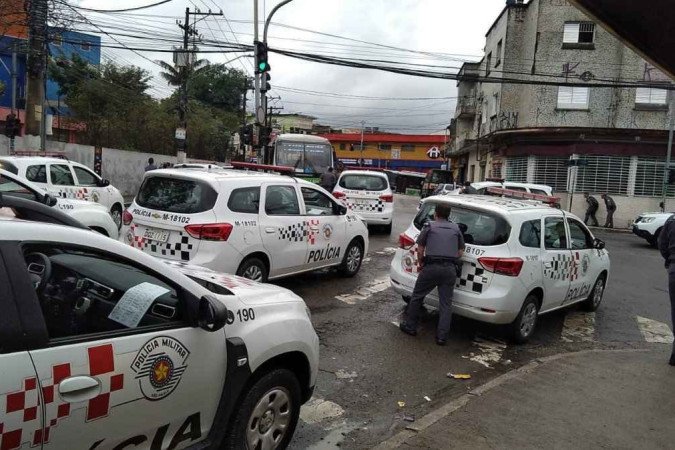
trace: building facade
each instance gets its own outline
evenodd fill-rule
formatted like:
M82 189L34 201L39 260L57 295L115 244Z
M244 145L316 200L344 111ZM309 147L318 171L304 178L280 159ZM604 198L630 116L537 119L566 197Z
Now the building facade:
M441 168L446 162L443 157L442 149L448 138L443 135L414 135L381 133L363 134L363 150L361 144L362 135L358 133L342 133L340 134L327 134L321 135L331 142L336 152L337 158L346 165L361 165L369 167L384 168L395 170L407 170L425 172L430 169Z
M611 193L618 203L617 224L626 225L641 211L657 209L663 185L669 114L669 90L662 89L670 80L565 0L531 0L527 3L510 0L486 35L485 54L481 62L464 64L459 73L458 101L452 126L455 138L451 153L459 180L481 181L488 177L502 177L512 181L550 184L569 208L571 192ZM569 158L580 158L584 163L577 168L568 166ZM579 200L571 202L574 212L581 213L584 206ZM569 86L574 83L592 86Z

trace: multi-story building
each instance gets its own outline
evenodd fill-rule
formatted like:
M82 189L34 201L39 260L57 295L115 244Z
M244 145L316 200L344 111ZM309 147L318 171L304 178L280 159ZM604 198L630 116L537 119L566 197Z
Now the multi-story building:
M532 0L528 2L508 0L504 9L486 34L485 55L481 62L464 64L459 73L458 99L453 126L452 154L457 177L462 180L479 181L491 176L502 177L514 181L548 184L563 198L563 205L569 207L571 192L610 193L618 203L617 222L626 225L640 211L657 209L663 185L669 116L669 91L658 87L669 82L667 78L608 32L598 26L565 0ZM577 196L571 207L576 213L582 212L584 200ZM584 161L578 168L568 166L569 160L578 156Z

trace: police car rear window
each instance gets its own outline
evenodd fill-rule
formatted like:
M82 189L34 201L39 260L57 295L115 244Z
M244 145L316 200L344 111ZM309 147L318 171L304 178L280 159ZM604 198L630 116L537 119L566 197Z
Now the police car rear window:
M136 198L136 203L140 206L157 210L177 213L190 214L203 212L213 208L218 195L216 191L205 182L157 176L153 176L145 179Z
M360 175L354 174L352 175L345 175L339 179L339 186L346 189L355 190L359 190L380 191L388 189L388 180L384 177L373 175Z
M507 242L512 228L504 218L496 214L488 212L456 207L452 206L450 219L462 228L466 243L483 246L491 246L503 244ZM433 219L437 202L425 202L418 212L413 222L415 226L419 231L426 222ZM465 225L466 231L463 230Z

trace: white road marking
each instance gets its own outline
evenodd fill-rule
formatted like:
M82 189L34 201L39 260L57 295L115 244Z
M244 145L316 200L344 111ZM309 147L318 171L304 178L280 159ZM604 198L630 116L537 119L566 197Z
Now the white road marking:
M341 369L335 372L335 374L337 379L352 379L357 377L358 376L357 372L349 372Z
M380 251L376 252L375 253L379 255L393 255L397 250L397 248L393 247L386 247Z
M480 338L475 338L473 344L473 345L478 347L478 352L470 352L469 356L462 356L462 358L468 359L484 366L491 369L493 364L499 363L502 357L503 353L507 346L505 343L490 341Z
M390 280L388 276L377 278L371 282L357 289L354 293L338 295L335 298L350 305L354 305L359 301L365 300L374 294L385 290L390 287Z
M341 406L333 402L319 398L314 397L301 407L300 418L303 422L310 424L316 424L331 419L335 419L342 416L345 411Z
M661 343L670 344L674 342L673 334L667 324L654 320L639 316L635 316L640 330L645 340L651 343Z
M566 315L563 329L561 335L561 340L565 342L591 342L595 340L595 313L591 312L571 311Z

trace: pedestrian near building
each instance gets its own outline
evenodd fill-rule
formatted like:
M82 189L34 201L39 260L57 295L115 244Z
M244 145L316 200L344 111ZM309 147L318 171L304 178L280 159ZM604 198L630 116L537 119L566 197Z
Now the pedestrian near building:
M668 272L669 286L669 294L671 306L671 319L674 331L675 329L675 216L671 216L664 225L658 239L658 246L661 254L665 260L665 266ZM675 345L674 343L669 363L671 366L675 366Z
M333 188L334 188L337 181L336 175L335 175L333 167L329 167L328 170L320 175L319 185L328 191L328 192L332 192Z
M607 216L605 226L607 228L613 228L613 216L617 208L615 202L607 193L603 193L601 196L605 203L607 211Z
M436 343L443 346L447 341L450 329L452 312L451 308L454 288L457 275L456 264L463 254L465 246L464 239L459 226L449 220L450 210L450 205L440 204L435 209L434 221L426 223L417 239L417 255L419 272L410 301L406 309L404 321L400 325L400 330L408 334L416 337L418 318L424 299L434 288L438 288L439 300L439 319L436 336Z
M153 159L152 157L148 159L148 163L145 168L145 172L158 169L157 168L156 164L155 166L154 157Z
M597 221L596 215L599 205L598 201L592 196L587 192L583 194L588 205L585 215L584 223L589 226L589 218L591 221L590 225L595 226L599 226L598 219Z
M478 192L473 186L472 188L471 182L467 181L464 184L464 189L463 187L462 192L463 194L476 195L478 194Z

